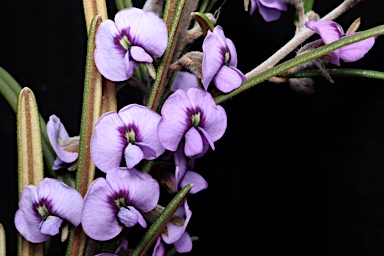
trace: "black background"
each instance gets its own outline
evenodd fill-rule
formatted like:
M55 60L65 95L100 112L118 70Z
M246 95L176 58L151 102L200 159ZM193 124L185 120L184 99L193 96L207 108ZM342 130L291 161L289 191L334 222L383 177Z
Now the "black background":
M208 189L188 197L193 216L187 229L191 235L200 237L189 255L235 254L242 255L384 255L384 81L356 78L334 78L335 83L331 84L323 78L316 78L315 83L315 94L307 95L292 91L287 84L262 83L238 95L222 104L228 114L228 125L225 135L215 143L216 149L197 161L195 170L203 175L209 183ZM79 131L86 47L86 33L82 1L19 1L0 1L0 66L6 70L24 87L30 87L35 94L40 112L46 122L51 114L58 114L71 136L78 135ZM226 37L232 39L237 49L239 62L238 68L246 73L266 59L288 41L294 34L294 10L291 6L277 22L265 23L257 11L251 16L244 10L243 1L228 0L223 7L217 24L223 27ZM15 114L3 97L0 97L1 168L0 173L0 221L6 230L8 255L16 255L16 230L13 223L14 214L17 209L17 182L16 121ZM381 0L366 0L335 20L346 29L358 17L362 18L361 31L384 23L384 5ZM384 39L379 37L371 51L362 59L354 63L343 63L341 67L351 67L384 71ZM317 0L313 9L322 17L343 1ZM110 18L116 13L114 1L108 0L107 4ZM201 50L201 40L197 40L194 49ZM136 6L141 7L143 2L136 1ZM121 98L130 99L130 94Z

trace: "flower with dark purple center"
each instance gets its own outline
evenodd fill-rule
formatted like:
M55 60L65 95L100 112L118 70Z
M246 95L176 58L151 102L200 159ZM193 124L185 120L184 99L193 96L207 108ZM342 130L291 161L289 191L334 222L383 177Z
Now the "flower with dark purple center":
M115 16L115 23L111 20L106 20L101 23L96 34L96 47L94 55L96 65L101 74L108 79L114 81L123 81L129 79L133 74L134 70L140 62L147 63L152 63L153 57L160 57L165 51L168 41L168 33L165 23L158 15L151 11L147 11L137 8L127 8L118 12Z
M131 104L121 109L118 113L114 112L108 112L102 115L94 126L94 132L91 139L90 150L92 159L96 166L102 171L106 173L111 169L119 167L123 156L127 167L132 168L143 159L152 160L156 158L166 150L160 143L157 136L157 127L161 117L159 114L144 106L136 104Z
M97 178L90 186L84 200L84 205L82 213L82 226L86 234L93 239L103 241L111 239L118 235L124 227L131 227L139 223L144 229L147 225L141 213L147 213L156 207L159 197L159 186L156 180L152 178L149 174L132 169L124 168L116 168L111 170L107 173L106 178Z
M266 22L270 22L279 19L281 15L281 11L287 11L287 7L285 3L281 0L251 0L250 16L251 15L252 15L256 9L258 9L260 14Z
M332 57L330 62L340 67L340 58L346 62L353 62L358 60L362 58L373 46L375 42L375 37L371 37L361 41L348 45L342 47L336 50L329 54ZM312 20L305 23L305 26L320 35L321 39L325 44L329 44L340 39L352 34L345 34L343 28L337 23L333 21L316 21Z
M158 137L161 144L168 150L175 152L183 138L185 139L184 153L188 156L194 156L203 152L204 147L204 143L208 143L214 151L214 142L221 138L226 130L227 122L227 117L224 108L216 104L211 94L204 90L197 87L193 87L186 91L179 89L170 95L164 103L161 112L162 116L158 126Z
M64 221L67 221L71 223L75 226L79 226L81 219L81 213L83 205L83 198L77 190L69 186L58 180L50 178L45 178L39 182L38 187L31 185L24 187L19 202L19 208L16 213L14 221L17 230L27 241L34 243L39 243L45 241L51 236L58 234L61 226Z
M216 26L213 31L214 32L209 31L203 43L203 50L202 73L202 83L206 91L212 80L216 88L225 93L227 93L239 87L246 79L242 72L237 69L237 54L236 49L232 41L225 37L223 30L221 26Z

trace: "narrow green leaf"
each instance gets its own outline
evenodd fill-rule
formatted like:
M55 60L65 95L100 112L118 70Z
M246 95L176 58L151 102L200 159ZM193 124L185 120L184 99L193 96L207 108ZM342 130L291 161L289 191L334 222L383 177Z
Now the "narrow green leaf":
M243 82L240 87L227 94L222 95L215 97L216 104L219 104L248 89L274 76L276 76L285 72L292 68L300 65L311 60L318 58L344 46L375 36L378 36L384 34L384 24L379 26L375 27L344 38L336 41L330 44L325 45L306 53L284 62L257 75Z
M39 182L43 179L43 158L39 117L36 101L33 93L27 86L20 91L17 104L17 142L18 164L18 196L20 197L23 188L28 185L33 185L38 186ZM22 256L27 255L43 255L43 243L35 244L30 243L26 240L18 233L18 255Z
M22 88L17 82L7 71L0 67L0 92L4 97L16 114L17 111L17 104L18 96ZM47 134L46 128L46 124L44 120L40 114L39 115L40 126L42 141L42 145L43 151L46 167L49 171L52 177L56 177L56 174L54 170L52 170L52 166L56 157L56 155L49 141Z
M96 15L92 21L88 37L84 87L83 96L82 116L80 130L80 137L78 159L78 166L76 176L76 188L84 198L89 186L94 179L95 167L90 155L90 142L93 132L93 128L101 113L102 87L102 77L95 65L94 61L95 35L98 28L102 21L101 15ZM82 256L85 248L86 236L80 224L77 228L73 227L71 230L68 243L66 255L69 256Z
M164 209L160 215L154 222L147 231L137 246L132 253L131 256L144 256L155 241L162 232L176 211L183 202L193 186L192 184L186 186L175 195L175 196Z
M342 69L327 69L328 73L333 77L353 77L368 78L384 80L384 72L370 70L356 69L344 69L340 68ZM300 78L323 77L323 73L319 70L302 70L304 71L299 71L288 75L288 77Z
M209 30L212 31L213 31L214 27L214 25L208 17L203 13L198 12L195 12L191 13L192 17L197 21L201 28L203 32L204 36L206 36Z

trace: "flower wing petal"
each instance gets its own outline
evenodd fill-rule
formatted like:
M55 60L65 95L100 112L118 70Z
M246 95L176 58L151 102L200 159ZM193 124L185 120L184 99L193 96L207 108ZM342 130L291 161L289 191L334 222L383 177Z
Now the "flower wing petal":
M186 253L191 251L192 249L192 241L188 232L186 230L183 234L174 244L176 251L180 253Z
M96 240L103 241L111 239L118 235L122 231L122 226L118 222L116 216L118 209L116 205L111 202L111 198L113 201L113 192L111 188L106 179L102 178L97 178L91 185L87 193L84 201L84 205L82 213L82 227L87 235L92 238Z
M266 22L269 22L277 20L281 17L281 11L276 9L267 7L262 4L260 4L259 7L259 12L263 18Z
M341 59L347 62L353 62L358 60L365 56L365 55L373 46L375 42L375 39L376 38L372 37L349 45L343 47L339 49L339 55Z
M146 53L144 49L138 46L132 46L130 50L130 53L132 57L135 61L140 62L152 63L153 61L152 57L147 53Z
M124 150L127 145L127 141L123 134L125 131L125 126L120 118L117 113L113 112L107 112L101 116L94 126L94 131L93 135L91 139L90 147L90 151L92 159L96 166L102 171L106 173L112 168L119 167L123 154Z
M214 77L223 65L225 60L225 53L227 49L226 44L223 44L222 40L220 40L218 36L211 32L209 30L207 35L203 42L203 49L202 74L202 83L206 91L210 83Z
M61 225L63 221L64 220L59 217L55 216L48 216L46 220L43 221L41 226L40 229L41 233L44 234L51 236L53 236L59 233Z
M190 157L193 156L200 154L203 150L203 141L201 136L199 132L193 127L191 127L187 132L185 135L185 144L184 149L185 155Z
M226 38L226 44L228 48L230 54L230 58L228 64L233 67L237 67L238 60L237 57L237 52L233 42L231 39Z
M240 71L233 67L227 66L222 66L221 68L213 78L213 82L218 89L223 92L226 93L238 88L242 83L245 80L244 77Z
M191 171L187 171L179 184L181 188L185 187L186 185L193 184L193 186L189 193L192 194L194 194L208 187L208 184L206 180L199 174L195 172Z
M94 55L95 63L98 69L103 76L110 80L115 81L123 81L128 79L127 72L126 54L127 52L119 42L115 41L119 39L119 33L117 28L114 22L110 20L104 20L100 25L97 31L95 41L96 47Z
M129 169L131 169L139 163L143 158L143 153L141 149L137 146L130 143L129 143L127 147L125 149L124 153L126 165Z
M166 26L164 21L158 15L151 11L145 11L141 9L137 8L127 8L116 13L115 19L116 25L120 32L124 30L128 31L128 38L130 42L134 45L140 46L147 52L156 56L156 57L160 57L164 52L167 46L168 40L168 34Z
M198 82L196 78L193 74L186 71L178 71L176 76L171 86L171 90L174 91L175 91L178 89L182 89L185 91L192 87L196 87L198 86Z
M179 207L178 212L174 215L184 218L185 216L185 220L183 226L179 226L171 222L167 223L168 235L167 237L165 234L162 234L163 241L168 244L172 244L178 240L183 235L192 215L192 210L191 212L187 203L186 199L183 204Z

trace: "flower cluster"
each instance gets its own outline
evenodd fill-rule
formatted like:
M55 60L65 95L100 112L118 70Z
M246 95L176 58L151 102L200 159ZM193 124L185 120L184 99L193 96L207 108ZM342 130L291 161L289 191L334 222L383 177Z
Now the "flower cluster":
M116 238L123 230L138 225L145 229L155 221L165 209L160 203L162 185L169 194L175 194L189 185L193 185L188 194L195 194L207 188L208 183L203 176L195 170L195 161L205 155L208 150L215 150L215 143L223 137L227 127L226 110L215 101L214 94L226 94L238 89L246 80L245 75L237 68L238 58L234 42L225 36L223 27L206 22L205 27L201 26L198 34L205 34L201 52L195 52L191 55L177 56L175 63L183 62L184 68L175 69L176 74L165 76L168 90L159 106L151 107L136 103L128 104L117 111L108 111L102 114L94 125L89 147L90 156L100 175L90 185L84 197L74 188L57 179L43 178L37 186L27 185L22 191L14 222L19 233L29 242L40 243L61 232L63 241L70 226L81 226L87 236L98 241L107 241ZM95 38L94 62L98 70L105 79L125 84L133 81L141 86L144 93L159 76L153 75L169 45L167 25L154 11L130 7L118 12L113 20L105 20L98 27ZM157 239L152 254L158 256L165 255L165 245L173 245L177 252L184 253L192 250L192 241L187 228L193 214L185 196ZM56 156L52 169L75 172L77 165L81 136L70 137L58 116L52 115L49 119L46 132ZM349 62L361 59L374 45L375 38L368 39L342 47L328 54L331 63L340 66L340 59ZM332 21L309 20L305 26L319 34L321 38L316 47L333 42L353 34L344 32L340 25ZM287 1L275 0L252 0L250 14L257 9L267 22L277 20L287 8ZM128 241L125 238L116 252L128 250ZM143 171L141 165L153 160L150 170ZM147 77L140 80L140 73Z

